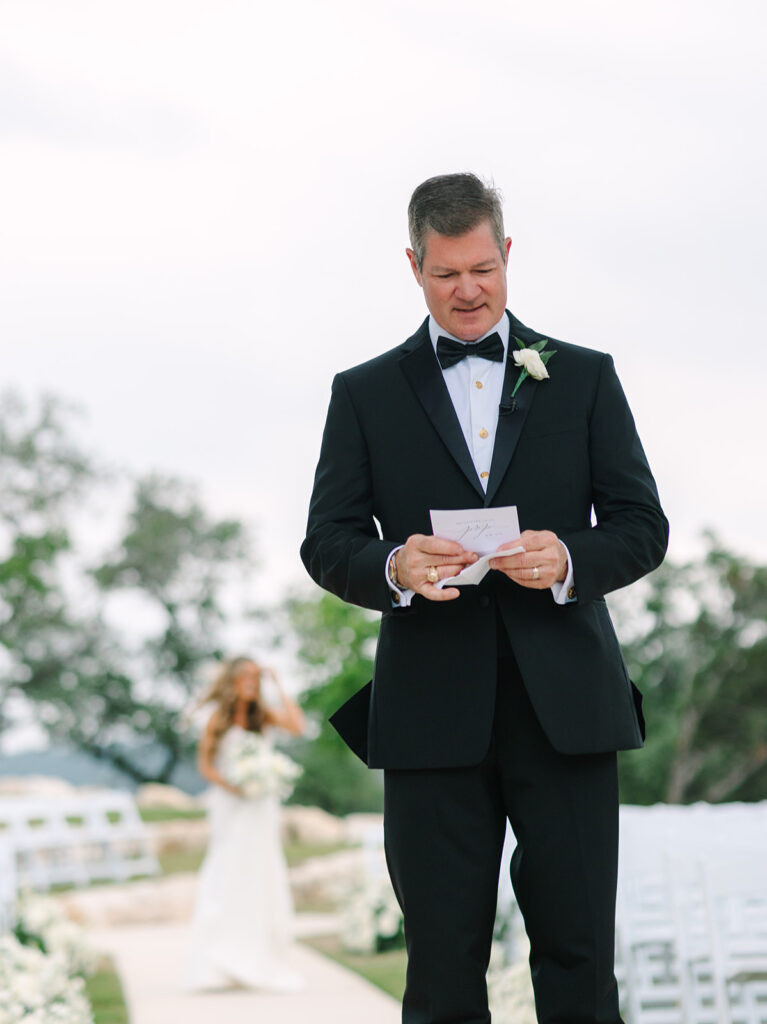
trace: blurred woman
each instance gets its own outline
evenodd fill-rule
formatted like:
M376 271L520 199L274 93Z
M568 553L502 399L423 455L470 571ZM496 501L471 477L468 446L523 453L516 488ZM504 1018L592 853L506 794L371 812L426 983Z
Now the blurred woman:
M198 765L201 774L213 784L209 802L210 839L207 854L200 872L185 979L188 989L222 988L237 985L273 991L294 991L301 987L301 978L286 965L286 954L292 938L292 902L279 832L279 787L270 783L274 776L273 763L290 761L271 751L271 735L278 728L295 735L303 733L304 721L300 708L285 694L273 670L259 666L254 660L243 657L224 662L212 685L200 703L216 705L199 743ZM267 706L262 699L262 681L269 676L279 695L279 706Z

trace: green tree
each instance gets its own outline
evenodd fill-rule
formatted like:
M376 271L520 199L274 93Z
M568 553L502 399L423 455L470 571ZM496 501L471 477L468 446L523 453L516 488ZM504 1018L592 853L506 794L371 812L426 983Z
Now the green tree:
M716 802L737 799L764 799L767 793L767 569L728 551L709 534L704 558L680 566L667 561L638 588L613 602L631 677L644 692L648 735L646 749L621 756L622 800L646 804L657 801L685 803L701 800Z
M0 395L0 479L3 497L0 507L0 733L8 727L9 697L20 691L31 677L30 660L40 659L51 644L60 643L71 627L60 579L61 565L73 546L68 523L75 504L96 476L93 462L72 438L72 409L59 400L48 396L35 404L25 402L18 394L8 391Z
M181 717L198 685L204 664L226 656L223 639L226 621L222 595L233 576L252 565L246 531L240 521L212 519L202 506L193 487L176 479L154 475L136 482L132 508L120 543L92 575L106 603L106 613L116 598L132 598L154 624L132 638L123 634L119 647L102 651L101 666L110 668L101 688L87 670L80 667L75 691L90 708L95 700L100 713L84 719L70 711L67 732L80 746L101 757L107 757L137 781L167 781L178 763L191 755L195 740L182 728ZM136 744L143 739L162 751L149 765ZM102 623L102 636L114 635L115 627ZM126 753L126 738L132 751Z
M0 466L6 498L0 517L0 643L4 713L12 696L21 696L33 705L36 719L52 737L110 762L137 781L167 781L178 764L193 753L194 741L180 720L206 661L222 658L227 624L223 601L228 583L251 564L247 534L241 522L211 518L190 485L166 477L150 476L135 483L132 505L119 540L89 571L86 556L75 550L73 524L79 504L101 483L101 477L72 441L64 407L53 399L44 401L36 413L10 395L0 405Z
M317 734L296 746L296 755L305 769L293 795L291 802L319 806L335 814L344 814L356 811L381 811L383 792L381 773L369 770L346 746L329 723L328 716L371 679L379 619L376 614L343 602L328 593L314 597L289 597L281 608L281 619L286 620L291 643L295 644L296 655L305 684L300 701Z

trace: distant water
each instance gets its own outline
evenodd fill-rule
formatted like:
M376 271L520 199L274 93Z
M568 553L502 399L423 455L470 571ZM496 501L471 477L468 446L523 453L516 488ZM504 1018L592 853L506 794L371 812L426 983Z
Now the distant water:
M0 776L42 775L59 777L75 785L96 785L133 791L138 787L138 783L105 761L93 758L75 749L54 746L43 750L32 750L11 755L0 755ZM190 762L179 766L173 774L171 784L190 794L197 794L206 788L207 784L198 773L194 764ZM149 747L141 750L140 763L147 765L155 758L160 759L161 753L158 749Z

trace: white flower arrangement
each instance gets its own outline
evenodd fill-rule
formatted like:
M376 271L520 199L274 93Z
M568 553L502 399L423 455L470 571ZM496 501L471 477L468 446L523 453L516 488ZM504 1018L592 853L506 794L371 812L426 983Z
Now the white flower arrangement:
M93 1024L93 1015L85 992L83 978L70 976L64 958L57 954L47 955L36 947L23 945L11 934L0 936L0 1024Z
M383 876L375 879L367 879L363 886L355 890L342 911L340 937L343 948L350 952L369 954L404 945L403 916L388 878Z
M499 905L495 926L495 935L487 977L488 999L492 1015L493 1024L536 1024L537 1020L529 962L530 944L524 929L524 923L517 905L514 901L507 909Z
M290 795L297 779L302 773L302 768L286 755L274 750L260 733L242 731L235 743L230 743L224 752L223 761L223 774L227 780L242 790L246 797L251 799L272 795L284 800Z
M27 891L20 894L17 909L16 935L27 945L34 944L46 953L58 957L64 964L69 974L90 974L96 969L96 952L88 945L83 928L69 917L59 903L54 899Z
M487 976L488 998L492 1014L493 1024L536 1024L537 1018L529 965L524 959L502 968L491 968Z

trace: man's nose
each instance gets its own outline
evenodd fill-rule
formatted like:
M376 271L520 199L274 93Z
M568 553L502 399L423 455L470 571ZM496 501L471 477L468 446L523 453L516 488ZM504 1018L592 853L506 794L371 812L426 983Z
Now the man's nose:
M456 289L456 297L463 301L470 301L478 297L481 291L478 281L470 274L463 274L458 277Z

